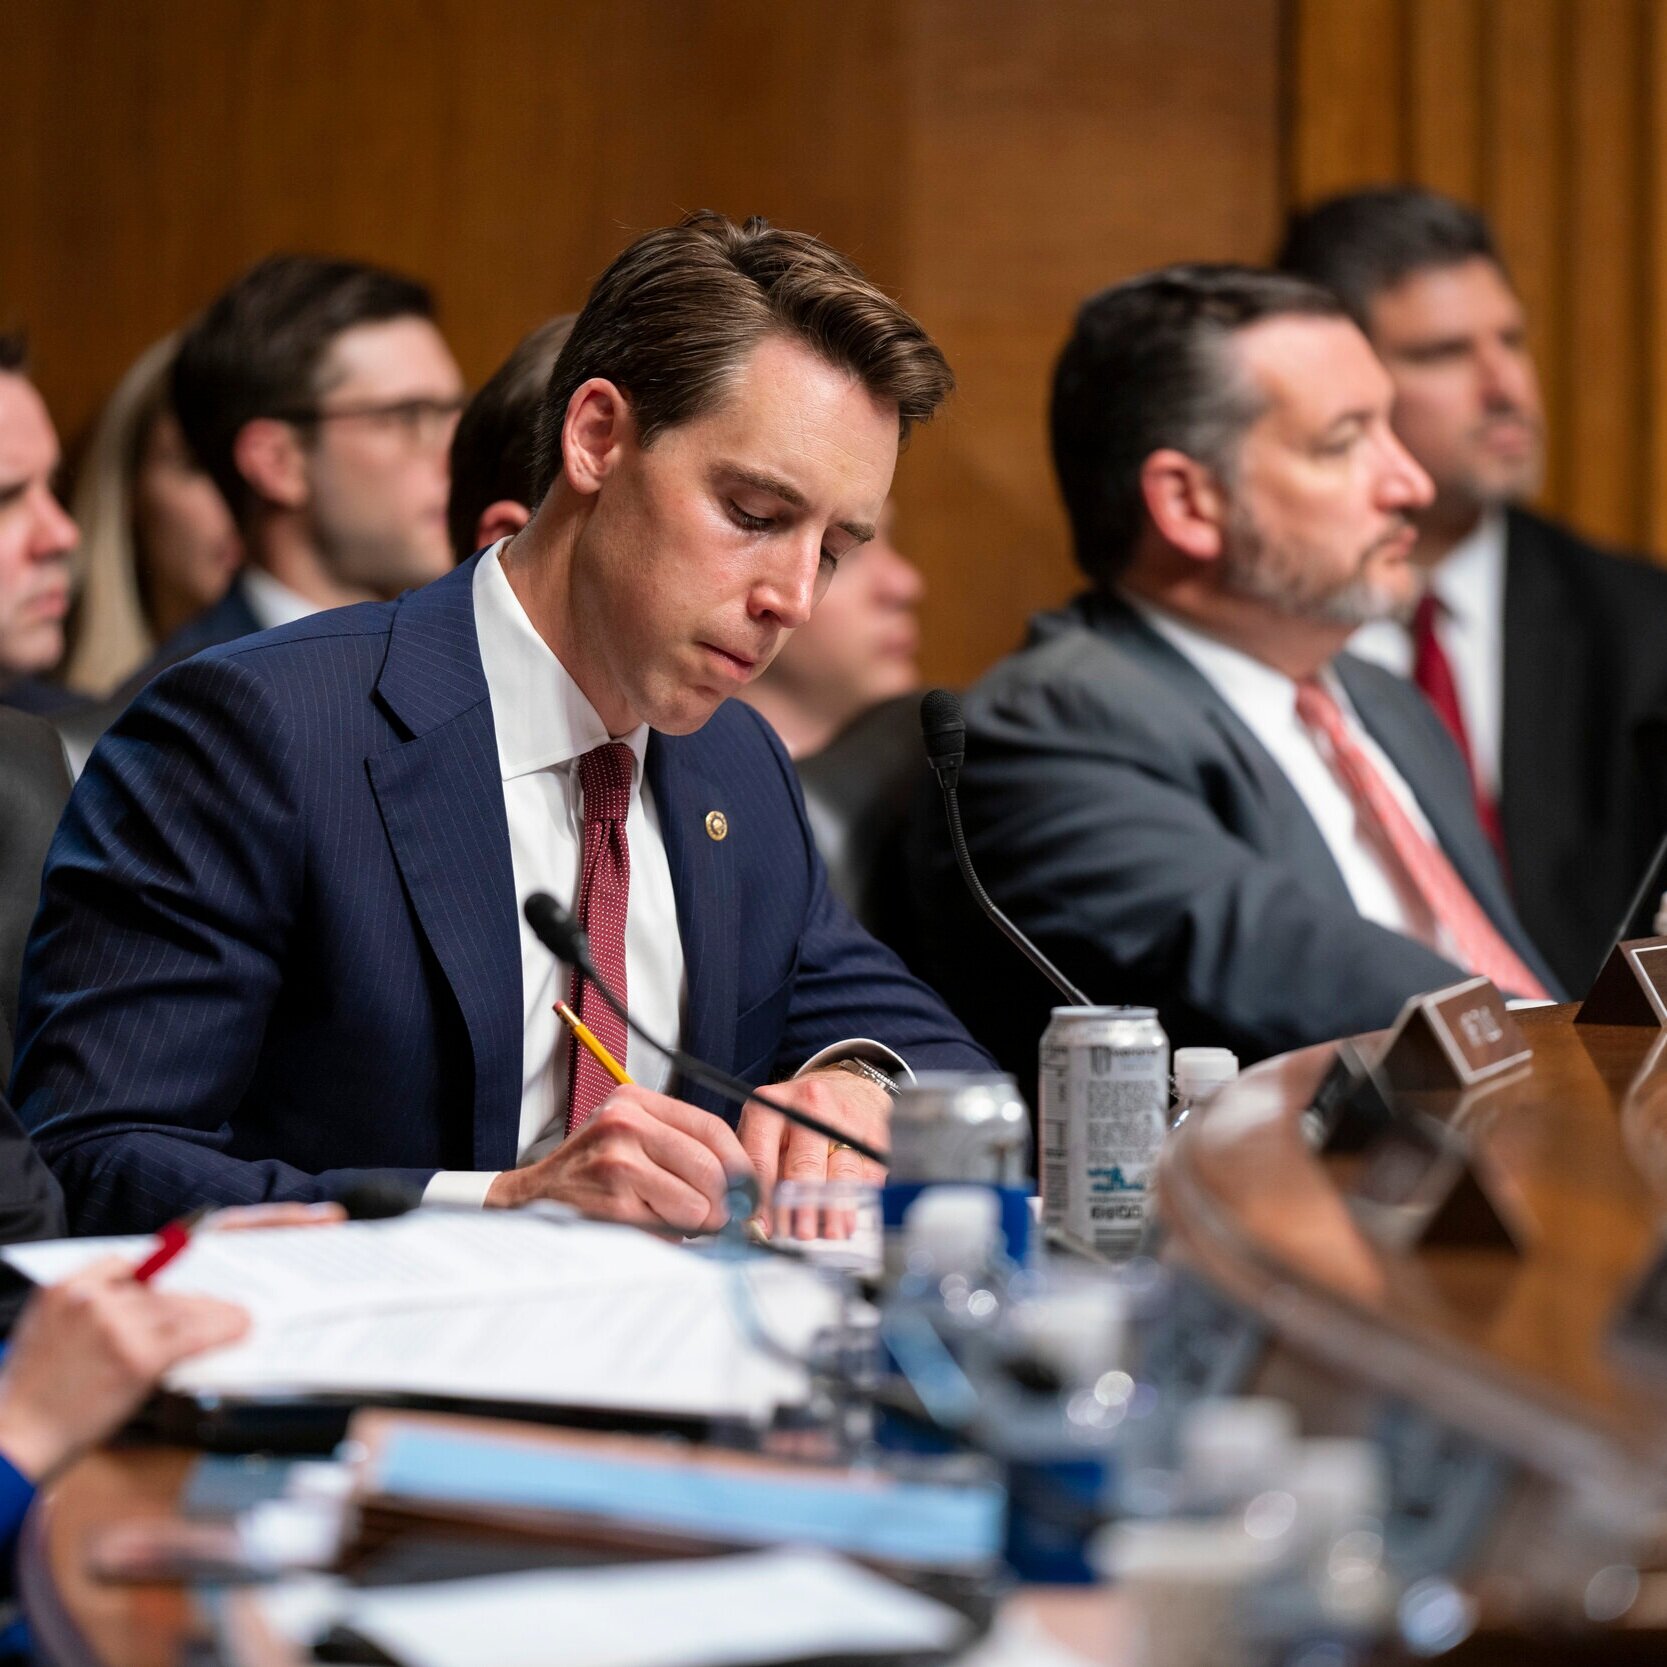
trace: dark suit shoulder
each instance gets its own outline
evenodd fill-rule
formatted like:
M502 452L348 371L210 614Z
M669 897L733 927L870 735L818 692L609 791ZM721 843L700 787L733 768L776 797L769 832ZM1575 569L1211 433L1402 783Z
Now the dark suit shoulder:
M986 738L1015 740L1068 735L1093 748L1172 754L1179 750L1219 749L1221 736L1206 720L1204 706L1211 697L1209 685L1185 658L1124 608L1097 615L1083 602L1035 618L1027 645L995 665L967 693L965 706L970 729Z
M1595 586L1619 601L1661 609L1667 602L1667 569L1641 554L1616 550L1585 538L1567 526L1525 510L1512 509L1507 516L1507 559L1513 564L1534 563L1560 571L1574 582L1577 593Z
M366 602L322 611L278 627L260 631L218 644L204 651L205 655L223 658L264 654L297 646L348 638L363 637L386 638L391 627L397 603Z

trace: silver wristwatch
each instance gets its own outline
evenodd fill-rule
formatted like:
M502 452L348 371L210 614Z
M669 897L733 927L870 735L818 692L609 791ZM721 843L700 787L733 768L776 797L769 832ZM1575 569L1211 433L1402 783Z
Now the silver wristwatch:
M898 1093L898 1085L888 1073L865 1059L848 1057L834 1062L827 1068L842 1071L862 1078L882 1088L889 1097L895 1098Z

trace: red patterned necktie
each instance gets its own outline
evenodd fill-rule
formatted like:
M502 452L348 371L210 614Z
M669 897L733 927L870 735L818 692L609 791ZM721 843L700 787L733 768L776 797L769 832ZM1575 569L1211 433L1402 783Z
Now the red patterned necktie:
M1321 684L1310 680L1297 685L1296 711L1303 724L1327 742L1332 766L1354 801L1358 816L1388 856L1397 863L1416 896L1424 900L1436 925L1446 933L1461 964L1489 978L1503 994L1543 998L1548 992L1493 925L1440 848L1420 831L1363 749L1350 733L1335 699Z
M626 826L634 764L632 750L623 742L610 742L582 756L577 762L583 802L582 865L577 911L579 923L588 936L595 967L623 1003L628 1001L625 942L630 866ZM566 1129L569 1136L583 1126L615 1086L612 1078L574 1035L569 1038L569 1097ZM627 1028L592 985L575 968L569 1002L583 1022L623 1066L627 1053Z
M1456 742L1470 778L1478 819L1501 861L1505 861L1503 834L1497 804L1482 784L1474 762L1454 672L1436 630L1436 620L1445 609L1433 592L1427 590L1416 607L1412 629L1414 660L1413 679Z

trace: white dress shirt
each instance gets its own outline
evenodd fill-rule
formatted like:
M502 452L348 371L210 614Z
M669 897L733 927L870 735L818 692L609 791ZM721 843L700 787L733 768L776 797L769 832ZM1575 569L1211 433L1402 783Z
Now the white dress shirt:
M651 791L643 778L647 725L615 738L528 618L503 571L500 543L479 560L473 581L476 628L493 714L517 900L541 889L576 910L582 854L582 800L577 765L583 754L616 738L629 747L635 760L626 829L631 862L626 933L627 997L633 1014L651 1034L669 1039L680 1036L686 974L670 871ZM570 1049L552 1004L568 994L569 970L541 944L518 910L523 994L523 1078L517 1161L531 1161L560 1143L565 1133ZM496 1172L441 1172L432 1178L424 1194L427 1201L481 1204ZM663 1091L669 1072L664 1060L633 1039L621 1063L643 1087Z
M1131 606L1208 680L1285 774L1324 838L1362 918L1443 949L1428 909L1362 825L1354 800L1332 766L1323 742L1296 715L1297 684L1285 674L1139 599L1128 597ZM1319 679L1335 700L1350 733L1418 829L1435 844L1433 831L1406 781L1363 726L1341 684L1328 668Z
M576 910L582 859L582 796L576 764L585 753L616 738L630 747L635 761L626 827L630 872L626 933L627 999L633 1015L649 1033L679 1045L687 993L686 970L670 869L653 795L643 775L648 726L612 738L591 704L527 617L502 568L503 539L480 558L472 582L477 636L493 715L517 900L542 889ZM523 993L523 1072L517 1163L531 1162L560 1144L565 1134L570 1050L565 1029L552 1006L568 993L569 970L540 943L518 910ZM482 1205L497 1172L438 1171L425 1187L424 1202ZM860 1037L822 1049L799 1069L801 1074L844 1057L868 1058L905 1082L913 1077L906 1063L884 1044ZM664 1092L670 1072L666 1061L633 1038L621 1063L640 1086Z
M242 570L241 581L246 599L262 630L272 629L307 617L319 611L316 605L260 568L251 563Z
M1497 803L1500 794L1503 705L1504 599L1506 568L1506 521L1502 509L1485 512L1475 529L1432 570L1427 583L1440 604L1434 630L1452 668L1474 770L1484 792ZM1373 661L1407 679L1413 675L1414 651L1409 625L1396 621L1381 621L1363 627L1349 640L1348 651Z

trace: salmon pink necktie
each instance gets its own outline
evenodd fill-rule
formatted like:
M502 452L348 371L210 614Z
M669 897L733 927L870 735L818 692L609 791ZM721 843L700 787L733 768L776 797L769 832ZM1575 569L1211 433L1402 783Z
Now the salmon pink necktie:
M1543 999L1548 993L1493 925L1438 845L1424 836L1347 727L1336 700L1319 682L1307 681L1297 685L1296 712L1305 727L1328 743L1332 766L1354 802L1362 822L1388 856L1398 864L1416 896L1423 898L1436 925L1445 932L1461 965L1488 977L1503 994Z
M588 937L596 969L623 1004L628 1001L625 944L630 864L626 828L634 761L630 747L621 742L610 742L582 756L578 762L582 799L582 863L577 912L580 925ZM574 1035L569 1038L569 1097L566 1130L569 1135L580 1129L615 1087L614 1080ZM574 970L569 1002L581 1020L622 1066L627 1058L627 1028L592 984Z

